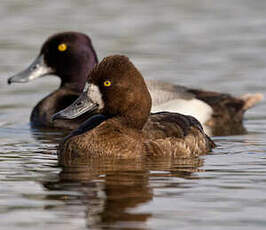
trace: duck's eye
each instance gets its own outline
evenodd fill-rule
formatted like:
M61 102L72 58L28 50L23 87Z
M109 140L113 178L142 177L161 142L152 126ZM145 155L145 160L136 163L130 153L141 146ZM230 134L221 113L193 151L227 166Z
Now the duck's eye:
M111 86L111 81L107 80L105 81L104 82L104 86L107 87Z
M67 45L64 43L62 43L58 45L58 50L61 52L63 52L67 50Z

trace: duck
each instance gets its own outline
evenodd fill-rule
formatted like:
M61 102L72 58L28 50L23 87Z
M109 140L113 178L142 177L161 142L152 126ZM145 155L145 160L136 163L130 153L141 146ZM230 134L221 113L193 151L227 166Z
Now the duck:
M36 127L45 127L75 130L86 120L86 115L77 118L72 120L59 120L51 122L52 114L56 113L69 105L79 97L85 85L89 72L98 62L98 58L90 37L85 34L78 32L62 32L51 36L43 43L40 53L36 59L30 66L23 71L9 78L7 83L24 83L51 74L58 76L61 81L59 88L44 98L34 107L30 117L31 126ZM152 98L152 107L151 111L155 113L162 111L175 112L193 116L200 121L206 133L211 136L219 136L241 134L246 132L243 122L245 111L251 108L264 98L261 93L247 94L239 97L235 97L229 94L190 88L160 81L154 80L147 80L146 83Z
M64 121L59 120L55 122L51 122L51 118L53 114L65 108L77 99L82 92L86 82L89 71L98 63L98 59L90 38L86 34L71 32L63 32L58 34L53 35L46 40L42 46L39 54L29 67L15 75L11 76L8 80L8 84L15 83L25 83L42 77L48 75L54 75L59 77L61 81L59 88L54 91L40 101L33 109L30 116L30 123L32 127L41 128L46 128L75 129L87 119L84 117L80 117L74 120Z
M164 157L179 158L195 157L208 152L215 146L214 142L205 134L200 123L193 117L176 113L164 112L154 113L150 115L152 102L152 99L143 77L128 57L121 55L114 55L105 58L93 68L89 75L85 90L73 104L61 111L53 115L52 120L63 119L72 119L89 112L88 119L79 129L74 131L60 144L58 149L59 163L62 165L72 165L76 161L88 162L94 159L139 159ZM167 136L158 138L149 136L143 129L150 116L158 121L159 123L161 114L167 114L167 122L172 124L172 132ZM97 94L93 93L97 90ZM160 125L164 125L162 121Z

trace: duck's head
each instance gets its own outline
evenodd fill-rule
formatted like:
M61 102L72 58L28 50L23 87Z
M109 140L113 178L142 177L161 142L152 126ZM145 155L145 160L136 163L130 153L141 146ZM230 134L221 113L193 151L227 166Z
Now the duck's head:
M66 32L62 33L56 34L47 39L43 45L37 58L33 62L30 66L23 71L13 76L8 79L8 83L19 82L19 83L26 82L39 78L43 76L51 74L59 76L61 79L62 85L68 84L73 87L82 90L86 81L89 72L98 62L96 53L92 45L90 38L86 35L81 33L75 32Z
M127 57L119 55L115 55L104 58L90 73L88 77L88 82L85 87L84 91L78 99L71 105L65 109L57 113L53 117L53 119L72 119L77 117L84 113L89 111L93 112L97 111L107 117L116 117L119 119L126 125L134 128L141 129L147 120L150 113L151 105L151 98L143 78L140 73Z

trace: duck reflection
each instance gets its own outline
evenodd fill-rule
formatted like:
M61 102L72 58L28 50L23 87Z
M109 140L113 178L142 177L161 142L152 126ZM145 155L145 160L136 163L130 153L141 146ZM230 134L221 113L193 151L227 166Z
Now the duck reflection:
M106 229L111 226L116 229L118 228L129 229L144 229L148 219L152 217L152 213L136 211L138 207L152 201L154 195L151 181L159 177L165 177L169 176L174 177L188 178L193 177L194 180L193 172L198 171L198 167L202 165L202 160L196 158L192 159L174 160L173 159L144 162L140 161L117 160L113 161L93 161L86 165L82 164L64 168L59 175L58 181L44 183L44 186L51 191L58 192L58 190L64 191L68 194L74 194L58 198L65 201L64 211L76 209L66 207L76 205L85 207L86 220L88 228ZM55 199L55 196L47 196L47 199Z
M59 144L62 140L64 138L68 135L70 131L68 130L59 129L43 128L35 128L31 127L31 134L33 138L37 141L42 144Z

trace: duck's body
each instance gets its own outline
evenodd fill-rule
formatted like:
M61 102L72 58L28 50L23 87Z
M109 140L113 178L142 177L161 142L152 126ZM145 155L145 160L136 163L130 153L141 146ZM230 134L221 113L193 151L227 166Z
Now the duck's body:
M85 123L78 129L72 132L63 142L59 148L59 162L63 165L72 165L76 162L87 162L93 159L106 158L110 159L115 158L123 159L152 158L165 157L184 158L195 157L209 152L215 145L204 132L200 124L195 118L179 114L165 112L152 115L149 118L152 122L147 122L142 131L130 128L122 125L119 119L114 118L104 121L94 128L90 128L91 122ZM167 125L170 129L166 130Z
M179 114L166 112L150 115L151 103L151 98L142 76L129 60L129 59L123 56L116 55L106 58L92 70L88 77L89 85L87 89L74 104L53 116L56 118L73 118L88 111L97 111L103 115L98 115L95 119L91 118L80 130L75 131L67 137L59 147L59 155L60 163L64 165L73 164L73 162L81 160L85 162L92 159L107 158L119 158L134 159L150 157L186 157L197 156L210 151L214 144L204 132L199 122L193 117ZM165 123L171 125L172 129L167 132L160 133ZM91 94L92 88L97 88L101 97L95 97ZM148 131L152 129L154 133Z
M83 157L85 162L90 159L109 158L124 158L131 159L140 158L143 156L144 146L143 144L145 140L141 132L124 126L120 124L119 120L115 119L109 119L105 121L92 130L76 135L67 138L63 144L61 144L59 150L60 162L75 161L75 158L79 159Z
M51 36L44 44L38 57L29 68L15 76L9 78L8 82L26 82L48 74L54 74L59 76L61 80L60 88L46 97L34 107L31 117L31 125L35 127L40 127L75 129L85 120L79 119L71 121L57 121L53 124L50 119L52 113L60 111L62 107L70 105L73 101L81 93L87 79L88 73L98 62L97 56L90 39L87 35L81 33L71 32L66 32ZM152 98L152 112L166 111L184 114L194 116L200 121L203 126L205 131L210 135L224 135L237 134L245 132L243 124L243 116L245 111L262 99L262 95L257 94L246 97L238 98L225 94L191 89L184 87L158 81L146 81L148 87Z
M213 136L231 135L245 133L245 129L243 124L244 114L247 110L263 99L263 95L259 93L251 95L248 94L241 97L234 97L228 94L189 88L183 86L173 85L172 84L158 81L146 81L148 89L151 93L153 103L151 111L155 113L157 112L164 111L179 113L192 116L198 119L203 126L204 130L208 135Z

